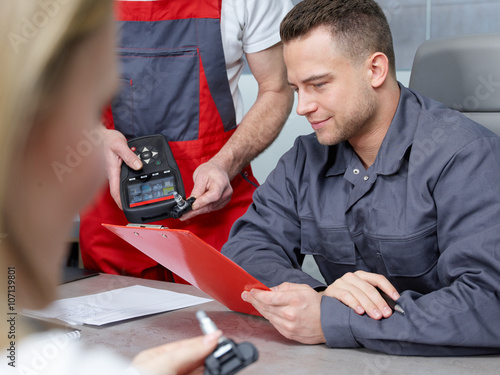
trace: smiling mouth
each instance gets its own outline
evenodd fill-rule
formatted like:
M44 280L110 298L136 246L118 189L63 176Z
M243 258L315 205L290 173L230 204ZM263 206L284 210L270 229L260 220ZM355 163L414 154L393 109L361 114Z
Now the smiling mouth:
M309 121L311 125L314 130L318 130L322 128L326 123L329 119L329 118L324 120L318 121Z

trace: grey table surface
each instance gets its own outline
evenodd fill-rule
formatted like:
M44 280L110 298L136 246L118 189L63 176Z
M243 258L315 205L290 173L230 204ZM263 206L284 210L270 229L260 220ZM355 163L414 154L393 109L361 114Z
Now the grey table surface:
M201 333L195 313L202 308L224 333L224 335L238 342L250 340L259 350L259 360L238 374L348 374L352 375L405 374L454 374L496 374L500 372L500 355L471 357L448 357L444 358L391 356L363 349L332 349L324 345L303 345L289 340L280 335L268 321L261 317L257 317L230 311L216 300L208 303L173 311L137 318L97 327L88 325L80 326L82 342L91 346L100 345L110 348L124 357L131 359L140 351L155 346L174 341L200 335ZM133 285L140 285L211 298L193 286L105 274L101 274L97 276L64 284L59 287L59 298L65 298L97 293Z

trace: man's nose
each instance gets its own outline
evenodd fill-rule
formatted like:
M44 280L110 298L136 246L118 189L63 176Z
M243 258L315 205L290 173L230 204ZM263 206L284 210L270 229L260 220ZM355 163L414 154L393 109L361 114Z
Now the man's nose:
M312 96L302 92L301 94L299 91L298 96L298 102L296 111L298 115L303 116L305 116L310 113L315 111L317 107L317 106L313 97Z

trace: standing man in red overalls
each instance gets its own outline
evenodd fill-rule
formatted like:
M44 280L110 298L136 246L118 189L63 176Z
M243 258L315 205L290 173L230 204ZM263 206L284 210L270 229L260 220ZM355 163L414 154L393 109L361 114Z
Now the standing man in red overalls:
M179 220L168 219L154 224L191 231L219 250L226 241L233 222L247 210L257 183L248 164L277 137L291 109L293 95L287 83L278 29L280 21L291 7L289 0L159 0L155 1L117 1L117 15L120 33L118 53L122 64L122 86L119 94L105 114L105 126L102 131L109 181L109 185L98 198L95 205L81 215L80 242L84 267L110 273L162 280L172 280L171 272L102 227L102 223L127 225L127 221L121 207L119 188L120 168L122 161L134 169L142 168L139 158L127 147L126 139L161 133L166 136L181 172L187 195L197 197L192 211ZM258 96L252 107L244 117L237 85L243 66L243 53L259 86Z

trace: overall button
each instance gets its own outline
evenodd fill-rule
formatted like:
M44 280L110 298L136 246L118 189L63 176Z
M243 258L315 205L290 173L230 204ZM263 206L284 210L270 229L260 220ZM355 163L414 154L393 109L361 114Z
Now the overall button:
M144 159L151 159L152 157L152 153L149 151L145 151L147 152L143 152L141 155L141 158Z

